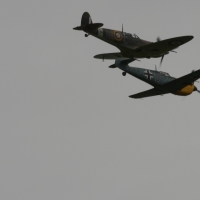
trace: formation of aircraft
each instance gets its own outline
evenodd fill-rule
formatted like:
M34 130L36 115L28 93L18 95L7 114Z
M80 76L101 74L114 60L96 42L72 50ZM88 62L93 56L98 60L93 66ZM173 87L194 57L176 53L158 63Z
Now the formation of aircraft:
M82 16L81 22L81 26L74 27L74 30L81 30L87 33L84 35L87 37L91 35L108 43L118 48L121 52L111 53L105 53L94 56L94 58L105 59L131 58L137 59L138 58L156 58L161 57L160 65L162 63L164 56L170 52L177 52L173 50L182 45L188 42L193 39L193 36L184 36L178 37L162 40L158 37L156 42L151 42L141 39L135 34L127 33L123 31L123 25L122 27L122 31L102 28L103 24L101 23L93 23L90 15L88 12L84 12Z
M191 94L195 91L200 92L194 84L195 81L200 78L200 69L196 71L193 70L192 72L186 75L179 78L175 78L169 75L168 73L159 71L157 69L153 70L134 67L130 67L128 64L139 58L156 58L161 57L161 65L164 56L170 52L176 52L172 50L188 42L193 39L193 36L184 36L167 39L161 41L158 37L156 42L151 42L140 39L136 34L132 34L124 32L122 27L122 31L100 28L104 25L101 23L93 23L89 13L85 11L82 16L81 22L81 26L74 27L74 30L81 30L86 32L85 37L91 35L117 47L121 51L114 53L107 53L101 54L94 56L94 58L105 59L114 59L116 63L108 67L113 68L118 68L124 71L122 74L124 77L127 73L153 86L153 88L149 90L145 91L129 96L129 97L137 99L144 98L152 96L161 95L171 93L175 95L186 96Z
M168 73L155 70L145 69L141 68L131 67L127 64L135 60L133 59L125 59L121 58L115 60L115 64L114 64L108 67L112 68L116 68L116 67L122 70L124 70L123 71L122 75L126 76L126 72L127 73L151 85L155 88L132 95L128 96L135 99L149 97L151 96L162 95L166 94L171 93L175 95L185 96L189 95L193 92L196 91L200 93L200 92L194 84L195 81L200 78L200 69L196 71L193 70L192 72L186 75L179 78L175 78L169 75Z

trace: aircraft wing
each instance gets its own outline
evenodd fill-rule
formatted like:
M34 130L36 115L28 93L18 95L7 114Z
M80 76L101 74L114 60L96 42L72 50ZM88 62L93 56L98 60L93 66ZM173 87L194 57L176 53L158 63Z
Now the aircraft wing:
M168 93L169 92L164 92L157 90L155 88L148 90L132 95L128 96L131 98L139 99L140 98L144 98L152 96L161 95Z
M179 90L190 84L195 83L193 82L200 78L200 69L198 70L186 75L174 80L167 83L162 86L165 87L169 89L170 90L175 90L173 91Z
M166 52L174 49L188 42L193 39L193 36L180 36L182 37L177 37L160 41L146 45L143 46L135 49L135 52L144 52L150 55L151 56L165 53Z
M112 59L125 58L122 54L123 53L118 52L116 53L107 53L95 55L94 58L101 59Z

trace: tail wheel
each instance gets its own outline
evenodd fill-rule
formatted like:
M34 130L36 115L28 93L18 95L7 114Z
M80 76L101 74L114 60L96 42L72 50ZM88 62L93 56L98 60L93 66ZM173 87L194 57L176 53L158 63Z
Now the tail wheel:
M126 76L126 72L122 72L122 75L125 76Z

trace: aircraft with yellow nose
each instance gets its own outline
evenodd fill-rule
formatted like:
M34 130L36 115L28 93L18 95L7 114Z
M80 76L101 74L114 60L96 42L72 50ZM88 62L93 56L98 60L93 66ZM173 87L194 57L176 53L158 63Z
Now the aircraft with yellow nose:
M200 93L200 92L194 84L195 81L200 78L200 69L195 71L194 70L190 73L186 75L179 78L175 78L171 76L167 73L165 72L157 71L157 68L154 70L139 68L134 67L130 67L128 64L133 61L135 60L133 59L124 59L120 58L122 59L116 59L114 64L108 67L112 68L116 68L116 67L124 71L122 74L124 77L127 73L151 85L155 88L132 95L128 96L136 99L140 98L144 98L152 96L161 95L171 93L175 95L186 96L192 94L192 92L196 91Z

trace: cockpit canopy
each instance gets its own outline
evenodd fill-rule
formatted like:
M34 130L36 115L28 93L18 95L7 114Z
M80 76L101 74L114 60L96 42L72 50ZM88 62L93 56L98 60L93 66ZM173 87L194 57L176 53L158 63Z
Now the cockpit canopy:
M135 34L136 33L132 34L132 37L136 38L140 38Z
M159 71L160 74L164 76L171 76L169 74L165 72Z
M140 38L134 33L134 34L123 32L124 35L130 37L138 39Z

